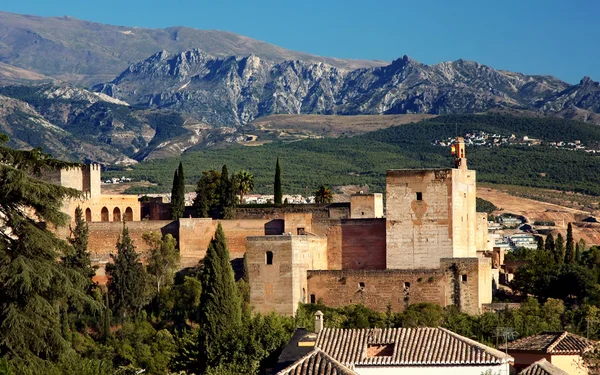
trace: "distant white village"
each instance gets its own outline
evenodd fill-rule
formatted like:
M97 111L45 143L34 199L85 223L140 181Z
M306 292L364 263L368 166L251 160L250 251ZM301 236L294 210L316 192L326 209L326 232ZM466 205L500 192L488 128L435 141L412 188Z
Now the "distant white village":
M476 146L497 147L513 145L524 145L531 146L544 145L558 149L578 151L584 151L590 153L600 153L600 149L587 147L582 144L580 140L551 142L545 142L539 139L532 138L528 136L518 137L513 134L509 135L503 135L495 133L489 133L479 130L475 130L464 135L465 144L469 146ZM457 139L449 137L450 138L439 140L435 140L431 143L437 146L448 147Z

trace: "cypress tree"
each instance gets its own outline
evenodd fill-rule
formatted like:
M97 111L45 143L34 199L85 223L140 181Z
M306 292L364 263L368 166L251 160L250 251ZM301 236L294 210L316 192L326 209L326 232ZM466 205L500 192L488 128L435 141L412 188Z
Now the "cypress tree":
M575 246L573 236L572 223L569 222L567 230L566 244L565 259L565 263L569 263L570 264L575 263Z
M95 269L92 267L91 262L90 254L88 250L88 246L89 230L87 222L83 218L83 210L78 206L75 212L75 227L70 227L70 236L67 240L74 249L61 259L63 263L66 267L76 270L84 277L88 284L87 289L90 290L93 283L92 279L95 275Z
M554 238L551 232L546 238L545 243L545 250L550 254L554 254L555 248Z
M214 238L210 242L204 261L204 265L201 276L202 291L199 312L199 321L201 329L199 335L199 373L203 373L206 368L218 365L219 361L225 364L232 359L222 356L223 348L227 346L227 338L234 332L241 327L242 320L241 303L230 262L229 253L223 228L219 222Z
M172 219L177 220L182 217L185 209L185 183L183 167L181 161L178 168L174 174L172 190L171 195L171 201Z
M543 237L539 236L538 238L537 236L537 251L544 251L545 249L544 241Z
M109 277L108 288L110 294L113 311L118 311L123 318L140 310L145 303L146 295L146 275L138 253L135 251L135 247L124 222L122 232L116 245L117 250L117 254L110 254L113 262L106 265L106 272Z
M80 273L66 267L58 259L70 250L67 242L56 238L51 228L67 225L68 217L60 209L65 199L79 197L80 193L75 190L51 184L33 176L45 171L52 171L63 168L76 168L78 164L68 163L53 159L39 149L28 151L17 151L1 145L9 138L0 132L0 234L0 265L0 357L8 353L18 360L25 361L56 358L65 352L69 345L61 333L61 304L66 301L94 306L94 302L85 292L85 281Z
M559 233L557 236L555 244L555 261L559 264L563 264L565 261L565 247L564 240L562 236L563 235Z
M234 194L232 181L229 177L227 166L223 165L220 177L219 188L219 217L226 219L232 219L234 215Z
M277 207L282 205L282 201L283 193L282 195L281 173L279 159L280 158L277 158L276 165L275 177L274 182L274 203Z

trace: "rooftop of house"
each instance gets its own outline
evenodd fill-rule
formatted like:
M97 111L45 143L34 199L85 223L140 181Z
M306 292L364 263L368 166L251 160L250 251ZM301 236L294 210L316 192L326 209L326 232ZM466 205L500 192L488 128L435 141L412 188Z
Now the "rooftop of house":
M316 348L286 368L276 373L276 374L280 375L358 375L358 374L319 349Z
M552 364L544 358L532 364L519 373L519 375L568 375L568 373Z
M286 369L293 364L313 351L315 348L317 334L303 328L296 328L292 337L281 353L278 359L278 362L274 369L274 373L277 373Z
M565 332L544 332L537 335L525 337L508 343L508 351L520 351L539 352L551 354L579 354L592 348L595 344L595 342L580 336Z
M462 336L443 328L419 327L421 328L348 329L324 328L318 335L316 347L320 349L341 363L347 366L377 366L430 365L434 366L445 365L485 365L506 363L515 360L510 356L501 351Z

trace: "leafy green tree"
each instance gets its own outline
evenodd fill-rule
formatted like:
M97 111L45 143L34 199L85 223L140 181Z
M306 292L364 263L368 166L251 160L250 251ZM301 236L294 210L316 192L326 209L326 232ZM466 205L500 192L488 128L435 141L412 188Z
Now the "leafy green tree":
M17 151L1 145L9 139L4 134L0 134L0 234L0 291L0 356L8 354L21 361L34 361L38 359L53 359L64 353L69 345L61 334L61 311L58 306L67 300L74 303L94 305L93 301L84 291L89 282L78 272L68 268L57 260L70 251L67 242L56 238L52 229L67 224L68 216L59 211L65 199L79 197L79 192L45 182L33 175L61 168L75 168L79 165L58 161L36 149L29 151Z
M314 192L315 198L315 203L329 203L333 202L333 195L329 187L325 185L321 185L315 193Z
M182 217L185 209L185 183L183 166L181 161L177 170L175 171L174 176L171 194L171 203L172 219L177 220Z
M214 236L211 241L204 259L204 265L201 276L202 292L200 304L199 319L201 330L199 337L199 369L202 373L207 367L214 367L231 360L222 355L226 350L229 337L241 327L242 320L241 303L230 262L229 250L227 246L225 235L220 222Z
M580 264L582 262L582 258L586 248L586 244L584 239L582 238L577 242L576 247L576 252L575 259L576 263Z
M220 178L219 187L219 217L225 219L233 219L234 215L234 211L235 201L234 192L233 188L232 181L229 177L227 166L223 165Z
M124 222L123 229L116 245L117 254L110 254L113 262L106 265L106 272L109 277L108 288L110 294L113 311L119 312L121 317L125 318L130 314L138 312L147 303L147 293L146 284L147 280L146 273L140 259L139 254L135 251L135 247Z
M68 241L72 247L72 251L63 257L62 256L62 261L65 266L71 269L78 271L88 282L87 290L90 291L93 284L92 278L95 276L95 270L91 263L90 253L88 249L89 228L87 222L84 220L82 208L78 206L75 212L75 227L70 227L70 234Z
M243 170L239 172L234 176L235 186L236 193L240 195L240 204L244 204L244 196L254 189L254 176L248 172Z
M274 182L274 203L277 207L278 206L282 205L283 194L282 191L281 172L279 158L277 158Z
M572 223L569 222L567 230L566 244L565 257L565 263L569 263L570 264L575 263L576 257L575 251L576 252L574 240L573 235Z
M173 283L175 272L179 268L180 256L179 252L176 247L178 243L170 233L164 236L157 232L147 232L142 235L143 239L150 248L147 260L147 273L152 276L156 286L156 293L160 295L161 288L169 286Z
M417 327L421 326L432 327L436 327L442 325L443 319L442 308L438 305L430 303L417 303L409 306L402 314L401 317L402 327Z
M196 196L193 203L200 217L218 217L219 197L219 185L221 178L220 172L214 170L202 171L202 176L198 182L196 192Z
M555 244L555 250L554 254L555 260L558 264L561 264L565 262L565 247L564 240L561 233L558 233Z

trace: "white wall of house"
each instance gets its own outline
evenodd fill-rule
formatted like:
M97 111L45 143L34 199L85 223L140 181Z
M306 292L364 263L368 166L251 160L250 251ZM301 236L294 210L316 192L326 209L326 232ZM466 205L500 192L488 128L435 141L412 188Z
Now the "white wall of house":
M410 375L483 375L509 375L509 365L507 363L502 365L488 366L413 366L401 366L387 367L383 366L367 367L355 367L354 371L361 375L389 375L393 374ZM491 373L487 372L491 370Z

